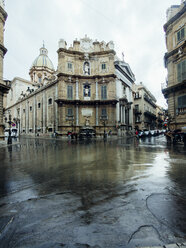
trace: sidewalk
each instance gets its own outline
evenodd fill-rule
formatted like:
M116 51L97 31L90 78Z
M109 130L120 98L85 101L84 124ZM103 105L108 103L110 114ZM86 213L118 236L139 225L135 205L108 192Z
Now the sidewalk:
M12 144L7 144L7 139L5 140L0 140L0 148L1 148L13 145L18 144L19 144L19 140L17 138L16 142L15 140L12 140Z
M140 247L143 248L186 248L186 243L178 243L176 244L172 244L161 246L155 246L149 247L151 246L145 247Z

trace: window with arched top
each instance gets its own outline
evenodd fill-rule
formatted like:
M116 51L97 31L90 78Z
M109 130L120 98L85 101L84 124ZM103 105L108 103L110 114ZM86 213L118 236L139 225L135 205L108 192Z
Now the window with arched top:
M48 101L48 105L52 105L52 98L49 98Z

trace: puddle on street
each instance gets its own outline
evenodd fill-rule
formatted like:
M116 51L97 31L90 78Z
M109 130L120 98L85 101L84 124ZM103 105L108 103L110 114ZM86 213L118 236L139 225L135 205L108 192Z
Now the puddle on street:
M20 144L12 146L12 149L0 148L0 220L1 234L0 240L5 248L8 243L10 247L48 247L58 247L62 244L66 247L118 247L133 247L137 245L161 245L165 243L171 243L180 242L186 238L186 217L186 182L186 152L183 147L167 147L164 137L160 137L144 140L129 139L111 140L105 142L101 140L84 142L31 139L22 139Z

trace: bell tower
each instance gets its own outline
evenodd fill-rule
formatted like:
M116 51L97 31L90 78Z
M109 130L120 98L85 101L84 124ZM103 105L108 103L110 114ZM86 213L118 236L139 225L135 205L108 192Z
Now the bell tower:
M0 0L0 140L4 139L4 131L3 114L3 97L5 93L8 93L9 88L3 80L3 63L4 57L7 51L7 50L4 46L4 28L5 22L7 18L7 14L5 10L4 9L4 1L2 0Z

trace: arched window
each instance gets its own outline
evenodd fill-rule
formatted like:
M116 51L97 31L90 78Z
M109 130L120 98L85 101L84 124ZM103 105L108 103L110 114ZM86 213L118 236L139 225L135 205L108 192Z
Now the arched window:
M48 105L52 105L52 98L49 98L48 101Z

